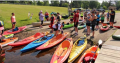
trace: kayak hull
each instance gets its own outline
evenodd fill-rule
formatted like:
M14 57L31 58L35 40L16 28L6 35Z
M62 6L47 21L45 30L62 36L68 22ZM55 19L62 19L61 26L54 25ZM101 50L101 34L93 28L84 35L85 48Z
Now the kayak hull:
M66 23L63 28L64 29L69 28L74 26L74 23L67 25Z
M4 42L0 43L1 48L2 47L7 46L9 44L13 43L19 39L16 37L14 37L12 38L1 40Z
M119 29L120 29L120 26L113 26L115 27Z
M20 30L12 32L12 28L11 30L4 31L3 35L13 34L18 33L26 29L27 27L28 26L24 26L17 28Z
M72 48L73 44L72 38L67 38L69 39L64 40L57 48L53 55L50 63L55 63L55 62L59 63L63 63L68 57ZM66 48L68 49L63 49Z
M40 33L36 33L36 34L26 38L20 41L16 42L12 44L7 44L10 46L19 46L28 44L37 39L39 39L39 38L44 36L44 34ZM36 38L35 35L38 35Z
M97 56L100 50L98 46L93 46L86 50L85 53L81 57L79 60L78 63L83 63L83 58L85 61L88 61L89 59L94 59L95 60L97 58ZM94 58L93 58L94 53L95 53L95 55ZM97 52L95 53L95 51ZM98 49L97 48L98 48ZM97 51L96 51L97 50Z
M109 26L108 26L105 28L101 27L100 29L101 31L105 31L109 30Z
M119 36L115 35L112 35L112 38L116 40L120 40L120 34Z
M5 36L5 39L11 38L15 35L14 34L11 34L7 35L2 35Z
M55 35L53 34L52 33L50 37L43 36L47 38L45 39L47 40L39 41L40 40L44 37L42 37L32 42L26 46L22 49L19 51L23 52L30 51L28 50L34 49L39 46L43 44L49 40Z
M71 63L83 52L87 45L87 39L83 39L83 40L79 38L74 44L69 57L68 59L68 63ZM82 44L78 46L78 42L81 41L83 42L81 42Z
M69 33L68 32L64 32L66 33L60 34L54 37L42 45L36 48L36 50L41 50L49 48L54 46L58 44L66 38Z

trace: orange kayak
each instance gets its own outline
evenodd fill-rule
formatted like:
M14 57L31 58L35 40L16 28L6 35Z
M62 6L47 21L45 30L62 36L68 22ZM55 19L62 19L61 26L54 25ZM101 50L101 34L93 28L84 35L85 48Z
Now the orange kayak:
M7 45L12 46L19 46L28 44L35 40L36 40L44 36L45 35L46 35L50 32L45 32L45 34L41 33L37 32L39 33L36 33L36 34L26 38L20 41L10 44Z
M78 63L90 63L89 61L91 61L92 60L93 62L91 62L91 63L94 63L100 50L98 47L98 46L92 46L92 47L86 50L86 52L83 54L82 57L79 59ZM95 51L97 52L95 53ZM94 53L95 53L95 56ZM98 49L97 48L98 48ZM97 50L97 51L96 50ZM94 57L93 57L94 56Z
M68 57L72 48L73 44L72 38L69 38L65 40L59 45L54 53L54 55L53 55L50 63L63 63Z
M2 40L2 42L0 44L1 47L7 46L9 44L13 43L19 39L16 37L11 38Z
M70 32L66 32L62 34L60 34L54 37L42 45L36 48L36 50L41 50L49 48L54 46L58 44L66 38L69 33Z

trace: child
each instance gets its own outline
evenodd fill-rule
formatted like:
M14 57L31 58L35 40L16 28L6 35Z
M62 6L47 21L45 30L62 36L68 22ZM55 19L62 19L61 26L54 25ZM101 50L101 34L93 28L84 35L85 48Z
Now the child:
M64 27L64 22L61 23L63 24L58 24L58 23L53 25L53 28L55 32L55 36L57 36L60 30L62 35L63 32L62 27Z
M57 23L60 24L61 18L60 14L58 12L57 14Z
M70 18L70 23L73 23L73 13L71 13Z
M39 16L40 14L39 18L41 21L41 23L40 27L41 29L43 24L44 18L44 16L41 9Z
M86 22L87 30L87 34L85 35L89 36L90 35L90 31L91 21L90 23L92 16L91 18L91 13L89 12L87 13Z
M99 29L99 25L100 17L98 10L97 12L97 18L96 22L97 20L96 25L96 29Z
M49 16L48 12L45 12L45 18L47 22L49 18Z
M109 24L109 20L110 14L108 11L107 16L107 21Z
M54 13L51 13L50 22L51 20L50 27L52 29L51 33L53 33L53 26L55 18L53 14Z
M100 17L101 17L101 22L103 25L104 21L105 16L104 11L103 11Z
M2 25L4 25L2 21L0 21L0 42L2 42L3 34L4 30L4 26Z
M32 19L33 13L32 13L30 17L30 19Z
M11 18L12 28L12 32L15 27L16 21L14 13L13 12Z

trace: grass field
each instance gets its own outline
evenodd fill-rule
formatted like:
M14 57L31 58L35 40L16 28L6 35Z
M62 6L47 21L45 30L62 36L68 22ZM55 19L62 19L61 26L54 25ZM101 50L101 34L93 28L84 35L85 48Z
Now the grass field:
M38 12L39 14L40 10L42 10L44 14L46 10L47 12L48 10L49 14L52 12L59 12L61 14L67 14L68 12L68 8L64 7L60 7L46 6L40 6L26 5L21 5L7 4L0 4L0 20L4 21L4 26L6 29L11 28L11 22L10 17L11 19L11 13L14 12L15 14L17 23L15 24L19 27L20 26L28 25L26 24L32 24L30 23L39 21ZM33 16L31 20L28 18L28 12L33 13Z

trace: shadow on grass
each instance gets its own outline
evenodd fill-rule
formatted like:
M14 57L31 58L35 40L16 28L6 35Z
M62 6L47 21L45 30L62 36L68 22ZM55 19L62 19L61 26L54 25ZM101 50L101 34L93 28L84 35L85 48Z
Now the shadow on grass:
M25 19L23 20L19 20L22 21L29 21L31 19Z

